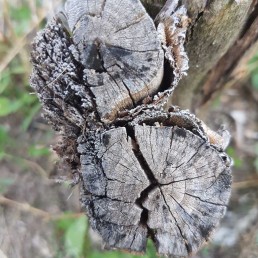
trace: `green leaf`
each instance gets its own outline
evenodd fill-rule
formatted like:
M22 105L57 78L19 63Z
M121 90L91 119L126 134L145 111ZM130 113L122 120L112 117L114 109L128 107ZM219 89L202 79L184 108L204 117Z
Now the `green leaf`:
M19 110L22 105L22 102L18 100L17 101L13 101L5 97L0 97L0 117L6 116L10 114L14 113L18 110Z
M242 166L243 162L237 155L234 148L230 146L226 149L228 150L226 151L228 155L232 158L233 158L234 162L234 166L237 168L240 168Z
M25 67L21 65L16 65L18 66L14 66L11 71L12 74L15 75L23 75L27 72L26 71Z
M21 101L24 105L29 105L36 102L38 103L37 97L34 95L29 94L28 92L24 92L20 97Z
M2 74L0 78L0 93L1 95L8 86L11 82L11 78L10 73L8 68L7 70L5 70Z
M83 253L83 248L88 226L86 216L81 216L81 217L75 220L69 227L66 231L65 234L65 247L67 254L77 258L78 257Z
M12 7L10 8L10 12L9 14L12 19L17 21L20 22L22 20L29 20L31 17L31 12L29 7L24 5L23 5L19 7Z
M258 62L258 54L257 54L251 58L248 63L248 64L252 64Z
M146 256L138 256L130 254L117 251L107 251L103 252L99 251L94 251L89 254L88 258L143 258Z
M91 252L87 258L157 258L156 249L152 241L150 240L148 240L147 245L146 255L135 255L119 251L104 251L106 252L95 251ZM161 257L160 257L158 258L163 258Z
M68 216L73 213L69 212L67 212L63 214L63 216L56 221L55 220L55 224L57 228L58 229L64 231L66 231L71 225L74 221L75 219Z
M36 145L33 145L29 147L28 152L29 156L33 157L37 157L46 156L50 154L50 152L49 148L44 147Z
M9 141L9 139L10 139L6 128L2 126L0 126L0 161L5 155L5 150L6 146Z
M0 151L0 161L4 159L6 155L5 151L1 150Z
M158 257L156 253L156 248L153 242L152 240L151 242L150 238L147 243L147 245L146 258L156 258ZM160 258L162 258L161 256Z

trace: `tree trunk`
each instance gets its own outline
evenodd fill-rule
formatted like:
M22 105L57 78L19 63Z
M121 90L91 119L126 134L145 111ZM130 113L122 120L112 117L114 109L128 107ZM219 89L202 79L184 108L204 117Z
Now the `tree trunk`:
M147 238L151 238L155 243L158 253L178 257L185 257L196 251L207 240L225 212L229 198L231 185L230 159L224 151L228 142L228 131L213 132L199 119L188 111L170 105L164 106L174 89L173 103L185 108L196 110L206 103L215 92L227 85L234 84L249 57L257 47L257 1L224 1L220 0L204 1L168 0L164 6L165 1L143 0L142 2L155 20L155 24L149 16L139 0L124 0L117 4L115 0L87 1L67 0L63 13L59 13L34 40L32 55L33 71L30 83L37 93L45 111L45 116L55 129L62 134L63 140L54 149L79 179L81 186L81 201L93 227L101 236L108 247L124 249L135 252L145 252ZM179 81L186 71L188 57L190 64L189 74ZM183 43L186 38L187 58ZM247 75L241 72L241 78Z
M179 84L170 102L192 110L196 112L204 110L203 106L215 95L216 96L224 87L228 87L245 82L250 77L250 73L248 69L248 62L253 55L258 51L258 0L244 0L238 1L226 0L214 0L210 1L204 0L191 1L183 0L179 3L186 5L191 22L186 41L186 49L189 59L189 69L188 76L183 78ZM152 12L157 13L157 6L161 8L161 1L152 1L142 0L143 4L147 6L151 9L149 2L151 2L153 8Z

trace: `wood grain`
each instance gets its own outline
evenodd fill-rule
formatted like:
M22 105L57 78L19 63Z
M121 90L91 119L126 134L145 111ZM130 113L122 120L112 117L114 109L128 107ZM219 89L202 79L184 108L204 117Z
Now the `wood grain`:
M147 237L152 237L156 245L159 254L168 254L178 256L186 256L197 251L202 243L208 240L210 235L225 212L230 193L231 178L230 169L220 155L218 151L204 140L190 131L183 128L166 126L162 127L136 125L132 127L122 127L109 130L97 135L91 154L83 142L80 146L84 196L82 201L87 211L94 229L98 231L109 248L119 248L139 252L145 252ZM98 175L95 171L100 171Z
M80 63L84 65L83 75L84 81L94 96L98 112L103 120L113 120L118 111L126 108L132 108L141 100L157 91L163 77L163 55L160 42L153 22L139 1L126 0L115 4L112 0L98 1L78 1L78 5L74 0L67 0L65 7L65 12L67 15L68 24L72 31L73 35L73 42L78 48L80 55Z

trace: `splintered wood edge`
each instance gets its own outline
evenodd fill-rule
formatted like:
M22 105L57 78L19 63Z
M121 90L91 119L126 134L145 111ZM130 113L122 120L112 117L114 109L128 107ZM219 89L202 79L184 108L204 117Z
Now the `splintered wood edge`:
M189 68L189 61L188 56L186 52L184 44L185 44L186 36L187 31L190 20L187 15L187 10L184 5L179 5L179 0L169 0L157 15L155 19L155 23L157 24L157 28L162 44L165 54L165 58L170 65L171 69L170 69L173 74L173 78L171 78L170 87L162 94L171 95L178 84L182 77L187 75L187 72Z

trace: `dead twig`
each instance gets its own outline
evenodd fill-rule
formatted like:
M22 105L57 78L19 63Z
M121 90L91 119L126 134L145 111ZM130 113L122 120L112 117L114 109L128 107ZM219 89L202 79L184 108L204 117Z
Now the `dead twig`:
M0 196L0 205L11 207L16 209L20 211L29 213L36 217L38 217L46 221L51 221L58 220L64 218L78 218L84 215L84 213L78 213L66 214L62 213L58 214L52 214L48 212L34 207L27 203L22 203L5 197L1 195Z
M244 189L252 187L258 187L258 179L254 180L250 180L238 182L236 182L232 184L234 190L235 189Z

